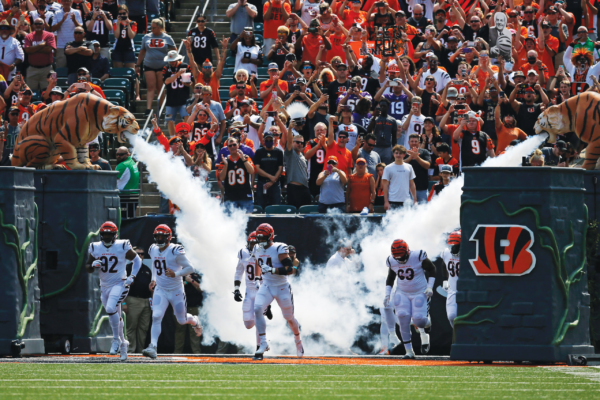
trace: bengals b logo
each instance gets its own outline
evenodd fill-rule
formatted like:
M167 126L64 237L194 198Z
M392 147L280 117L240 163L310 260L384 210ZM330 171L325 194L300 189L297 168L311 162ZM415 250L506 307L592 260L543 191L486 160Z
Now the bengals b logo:
M476 242L476 258L469 261L476 275L480 275L503 276L507 275L518 276L527 274L531 272L535 266L536 260L535 256L531 250L534 243L534 236L532 231L526 226L514 225L478 225L470 239Z
M163 48L165 43L163 39L151 39L149 43L149 47L154 48Z

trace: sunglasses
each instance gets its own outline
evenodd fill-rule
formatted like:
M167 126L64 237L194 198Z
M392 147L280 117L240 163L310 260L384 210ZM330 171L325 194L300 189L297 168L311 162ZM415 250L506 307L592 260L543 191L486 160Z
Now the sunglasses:
M197 20L197 23L204 23L207 21L205 20Z
M481 21L477 20L471 20L470 23L478 23Z
M199 87L195 87L194 90L201 90L202 88L202 86L197 86Z
M90 148L89 151L90 152L96 152L100 150L98 149L94 149Z
M436 81L432 78L426 78L425 81Z
M83 32L75 31L74 34L79 35L79 34L83 35L85 33Z
M366 145L370 147L374 147L376 144L377 143L373 143L365 142Z
M212 69L212 66L203 66L203 69Z
M531 11L526 11L523 13L528 14L532 14L535 12Z
M19 112L12 112L8 115L17 116L19 115Z
M304 145L304 142L302 141L294 141L295 144L299 144Z
M331 160L332 161L328 161L327 164L330 165L337 165L337 163L335 161Z
M466 101L466 99L464 98L458 98L455 100L460 101Z
M122 16L127 16L127 13L120 13L117 15Z
M127 155L127 153L116 153L116 156L122 156Z
M230 144L227 146L228 148L237 147L237 144L235 143L231 144Z
M367 164L363 162L357 162L357 164L355 165L360 166L364 166Z
M33 24L37 26L38 25L40 25L40 26L45 24L41 23L36 23L38 22L35 23Z
M344 140L348 139L348 136L343 135L339 135L338 138L340 140Z
M312 67L308 66L303 67L304 70L312 70Z

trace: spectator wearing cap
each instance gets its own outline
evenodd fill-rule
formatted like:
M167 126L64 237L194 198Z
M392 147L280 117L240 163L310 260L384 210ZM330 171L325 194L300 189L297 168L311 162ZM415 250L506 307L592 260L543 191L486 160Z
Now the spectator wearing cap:
M364 139L361 137L358 138L356 144L351 152L353 160L360 158L364 159L367 163L367 170L370 174L375 175L376 173L376 166L381 162L381 158L377 152L374 149L377 143L377 139L374 134L369 133L364 136Z
M229 5L225 16L231 20L230 27L231 35L229 41L233 42L237 37L241 35L245 28L250 27L254 27L254 19L258 14L257 7L245 0L238 0L237 2Z
M236 59L234 69L236 72L241 69L257 75L258 67L263 65L263 60L264 56L262 47L258 45L253 31L248 29L243 31L233 42L230 42L229 47L232 52L236 54Z
M332 99L338 99L340 95L344 95L350 87L350 82L348 79L348 66L344 63L339 63L337 66L337 76L336 80L330 83L327 88L327 94L331 100L329 103L329 114L335 114L337 107L336 101Z
M524 89L524 97L523 102L516 101L516 95L519 90L513 90L509 98L510 104L516 114L517 124L516 126L530 136L535 135L535 131L534 126L538 117L542 111L542 104L547 107L549 103L549 100L545 93L541 88L539 84L536 84L534 88L528 87ZM542 103L536 103L534 102L536 98L536 91L541 94Z
M28 66L26 74L26 81L29 87L36 91L42 91L46 89L48 85L47 76L50 72L52 68L53 58L53 53L56 48L56 41L53 34L44 30L44 20L41 18L36 18L33 25L35 30L26 36L24 42L24 51L28 58Z
M302 52L302 62L309 61L311 64L316 65L323 60L317 60L318 53L322 51L320 46L324 46L324 50L331 50L331 43L320 26L318 20L314 19L310 22L308 30L302 32L301 40L297 40L295 46L297 54L300 49Z
M376 195L375 190L375 181L373 175L367 171L367 161L363 158L357 158L355 172L348 177L348 184L346 192L346 212L351 213L361 212L366 207L370 212L374 212L374 204Z
M118 175L117 186L120 191L127 190L139 190L139 172L136 163L132 158L128 148L123 146L117 149L116 154L116 158L118 163L115 170L119 173Z
M253 114L253 108L248 99L245 99L239 102L239 114L232 117L232 121L239 122L241 126L239 129L246 133L249 140L252 144L252 149L258 149L261 143L259 139L258 130L263 121L259 114Z
M417 134L411 134L409 137L409 149L407 149L407 154L404 160L404 162L411 165L415 174L415 179L414 179L416 190L417 202L422 203L427 201L427 191L429 183L428 171L431 165L431 155L428 149L420 148L420 136ZM432 122L431 118L428 122Z
M110 62L106 57L101 54L101 50L100 43L94 40L90 43L94 51L92 58L92 62L90 68L91 77L100 79L102 82L111 76L109 74L110 66ZM139 87L138 90L139 93Z
M178 113L184 121L188 115L185 105L189 91L189 87L192 83L192 69L190 65L182 62L185 57L181 55L175 50L171 50L163 60L167 63L162 72L164 83L166 87L166 107L165 118L168 123L170 137L174 135L174 127L177 115Z
M113 21L117 16L112 16L110 12L102 10L103 4L103 0L93 0L92 9L85 17L85 25L87 33L87 39L91 41L97 41L99 44L100 50L99 50L103 57L107 59L110 57L109 51L110 41L110 36L113 31Z
M55 102L64 100L64 94L61 87L60 86L56 86L50 89L48 96L49 104L51 104Z
M71 85L77 81L77 71L82 67L89 68L91 67L93 51L90 42L85 40L85 32L82 26L77 26L74 31L74 40L67 43L64 48L64 53L66 57L68 70L68 84Z
M440 181L432 186L431 190L427 198L427 202L431 201L433 197L438 196L445 187L449 185L450 181L450 177L452 176L453 170L452 166L448 165L439 165L439 171Z
M557 140L553 147L544 147L542 150L546 166L551 166L566 167L565 158L564 160L563 156L568 149L567 144L561 140Z
M451 105L460 105L460 108L466 108L467 102L467 98L464 92L459 95L457 86L465 87L458 83L455 84L453 83L451 85L448 85L442 94L441 104L439 106L436 113L435 121L440 122L443 117L446 113ZM450 117L451 122L456 124L458 119L456 111L453 111ZM463 82L465 81L457 81L452 82ZM477 93L473 90L474 94Z
M509 101L506 97L502 97L498 102L495 108L495 130L497 137L497 150L499 154L503 152L510 143L515 140L523 141L528 137L526 133L520 129L516 127L517 123L514 117L511 113L507 113L502 119L501 114L501 108L503 104L508 105Z
M412 166L404 162L405 157L407 152L405 147L401 145L395 145L392 150L394 158L394 162L386 166L383 172L382 178L382 182L384 198L384 207L387 211L397 208L402 207L412 199L415 205L417 202L416 188L414 180L416 176Z
M55 12L52 23L51 31L56 33L56 51L55 49L56 65L57 68L65 67L69 66L69 72L72 69L66 55L66 47L73 39L73 32L78 28L82 29L78 32L83 32L83 22L80 10L75 10L71 8L72 0L63 0L61 3L62 8ZM75 40L83 41L85 33L77 33L76 36L82 35ZM80 65L73 69L76 71ZM91 49L89 55L91 57Z
M265 3L263 7L264 29L264 49L271 49L277 37L277 31L280 26L285 24L291 13L291 8L290 4L281 0L270 0Z
M251 177L255 174L254 164L248 155L238 148L239 142L233 137L227 138L227 146L229 154L221 156L223 167L219 174L218 178L223 184L225 191L224 200L226 204L230 204L244 211L250 215L253 211L254 204L253 200L252 181ZM244 177L232 181L226 178L231 170L235 176Z
M16 104L19 110L19 123L28 121L37 111L41 110L46 107L45 103L36 104L32 104L31 101L33 93L27 85L24 84L20 87L21 91L21 95L17 102L13 103L13 105Z
M446 37L446 42L439 52L439 64L445 69L451 77L457 73L457 65L450 61L450 57L458 51L458 39L455 35L451 35Z
M452 167L452 171L455 175L459 175L459 163L457 159L451 155L451 149L449 144L444 142L439 142L436 147L437 159L436 157L430 181L440 181L440 169L442 165L448 165Z
M98 165L102 170L111 171L112 169L110 163L106 160L100 157L100 145L97 143L90 143L88 147L89 154L90 158L91 165Z
M373 133L376 138L376 146L373 148L380 157L382 162L387 164L392 161L392 147L396 144L400 130L400 124L396 119L389 115L390 102L386 99L382 99L376 107L374 114L367 128L367 132Z
M244 127L238 123L234 123L230 128L229 133L229 137L235 138L237 143L236 147L244 153L244 154L252 159L254 158L255 153L253 149L245 143L242 142L242 138L243 132L239 129ZM230 150L227 146L223 146L220 151L216 159L221 161L223 156L226 157L230 155Z
M272 132L268 131L264 134L263 144L265 145L257 150L253 158L257 179L255 195L255 204L259 205L264 208L270 205L277 205L281 204L281 188L279 179L283 171L283 151L274 147L274 138Z
M11 166L11 156L13 152L16 139L20 132L19 116L20 112L18 107L13 106L9 108L7 120L5 120L0 133L0 144L2 148L2 157L0 161L0 166Z
M495 157L494 145L490 137L485 132L478 130L482 121L477 113L470 111L465 114L466 118L462 118L458 126L453 133L453 138L454 142L458 143L460 148L459 163L461 171L463 167L480 165L489 157Z
M243 104L249 104L254 112L258 114L258 109L255 101L251 98L247 96L248 92L248 85L241 81L238 81L234 86L233 90L230 89L230 94L234 95L228 101L225 110L225 116L229 119L242 114L241 110L242 102L247 102Z
M344 171L346 177L349 176L353 166L353 161L351 153L346 147L349 140L348 132L341 130L337 133L337 142L335 139L335 131L334 124L338 122L337 116L330 116L329 121L328 136L326 144L326 160L331 156L336 156L336 165L340 170Z
M316 183L320 188L318 211L321 213L325 213L330 209L336 209L343 213L346 209L346 206L344 192L344 187L347 182L347 177L346 172L338 168L338 161L337 157L333 155L326 156L327 163L324 170L319 173Z
M276 63L270 63L268 69L269 79L265 81L260 84L260 97L263 101L263 104L270 102L275 92L278 98L284 99L289 90L288 89L288 83L280 79L280 73L278 67ZM272 105L265 111L273 111Z
M296 80L296 84L291 87L291 92L286 95L284 106L287 108L292 103L298 102L303 104L309 108L317 101L317 97L314 93L307 91L306 78L301 77Z
M78 83L86 83L86 87L85 90L76 88L74 83L68 90L68 93L77 93L85 91L106 99L105 95L101 87L91 82L91 78L90 73L88 69L84 67L80 67L77 71L76 75L78 79L76 79Z
M464 41L473 41L477 38L482 38L484 41L489 43L489 24L483 24L481 19L477 13L470 13L466 15L466 20L456 7L458 3L453 1L450 5L457 22L461 28L464 37Z

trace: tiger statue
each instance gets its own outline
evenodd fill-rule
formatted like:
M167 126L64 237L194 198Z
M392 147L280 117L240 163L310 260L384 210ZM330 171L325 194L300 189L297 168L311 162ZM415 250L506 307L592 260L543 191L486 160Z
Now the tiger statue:
M574 132L579 137L581 141L588 144L584 161L583 168L589 170L594 169L597 161L600 156L600 94L595 92L585 92L576 96L572 97L560 104L549 107L544 112L540 114L534 127L536 134L547 132L549 136L548 143L555 143L558 135Z
M22 127L16 139L11 162L12 166L22 166L38 168L55 164L61 155L66 165L72 170L95 169L88 157L87 143L93 141L100 132L115 134L121 143L125 142L125 133L137 134L139 126L134 117L127 109L117 106L102 98L91 94L78 94L66 100L54 103L42 111L35 113Z

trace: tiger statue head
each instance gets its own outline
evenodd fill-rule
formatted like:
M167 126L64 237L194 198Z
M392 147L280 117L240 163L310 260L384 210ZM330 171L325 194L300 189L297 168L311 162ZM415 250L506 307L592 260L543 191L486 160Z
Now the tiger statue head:
M140 128L134 116L125 108L118 106L113 106L104 117L102 123L102 129L104 132L116 135L119 142L124 143L125 141L125 133L129 133L133 135L136 135Z
M539 116L534 127L536 134L546 133L549 135L548 142L551 143L555 143L557 135L565 132L565 128L564 123L566 121L563 117L559 106L552 106L543 111Z

